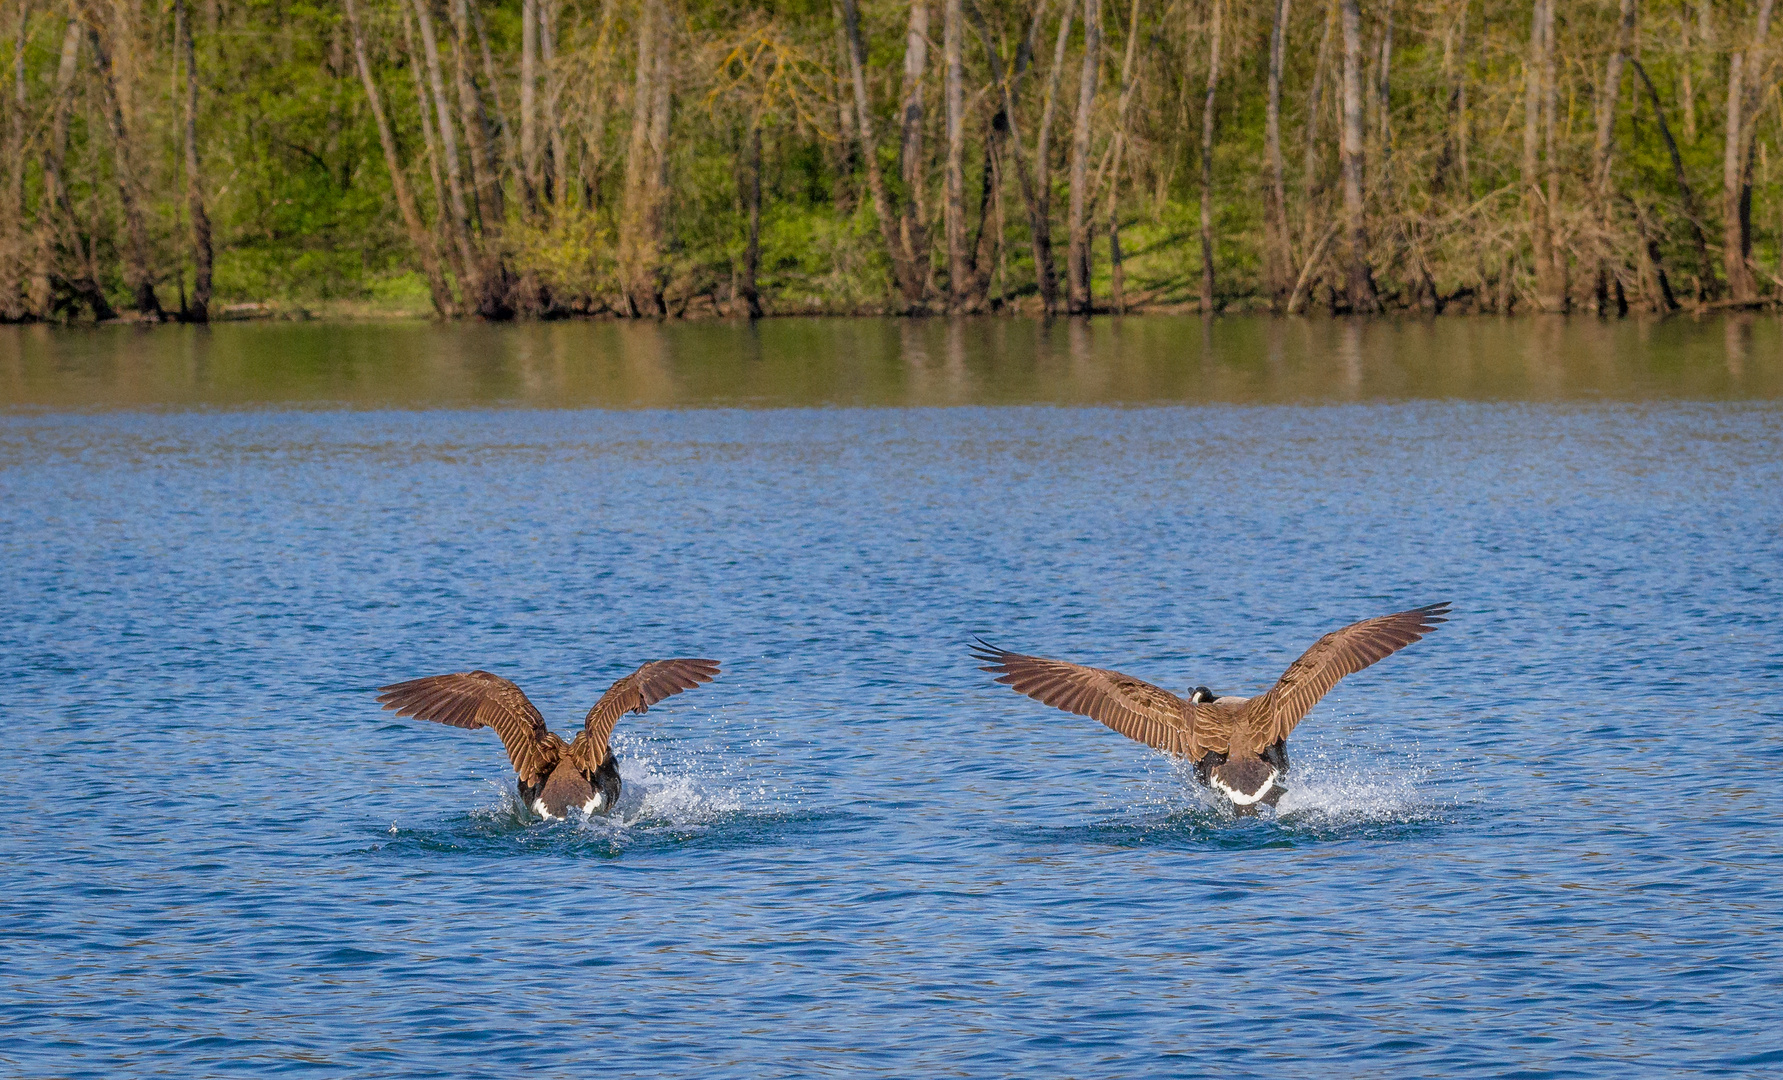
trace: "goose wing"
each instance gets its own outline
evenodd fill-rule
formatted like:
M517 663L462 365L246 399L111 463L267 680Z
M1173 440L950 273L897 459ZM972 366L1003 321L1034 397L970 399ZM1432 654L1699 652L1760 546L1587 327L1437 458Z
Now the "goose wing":
M1253 723L1248 725L1253 749L1258 753L1286 737L1296 725L1341 678L1360 671L1420 639L1445 621L1451 605L1443 602L1355 623L1324 635L1285 671L1272 690L1253 700Z
M648 662L614 683L588 712L582 731L571 746L571 754L591 772L606 758L611 734L620 716L627 712L642 713L662 699L711 681L721 672L719 662L708 659L678 658Z
M1159 687L1120 672L1009 652L979 639L972 656L986 665L980 669L998 675L996 681L1047 705L1098 720L1120 734L1170 754L1199 759L1207 748L1211 714Z
M492 727L499 736L521 781L535 784L549 774L561 755L562 740L550 733L541 714L514 683L484 670L419 678L382 687L378 702L400 715L469 729Z

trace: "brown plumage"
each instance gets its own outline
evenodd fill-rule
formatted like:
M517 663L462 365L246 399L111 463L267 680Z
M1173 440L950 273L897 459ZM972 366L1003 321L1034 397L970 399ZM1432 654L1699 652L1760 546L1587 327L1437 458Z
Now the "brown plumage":
M664 698L709 682L720 673L718 662L705 659L670 659L650 662L614 683L589 711L582 730L571 743L547 729L543 717L514 683L483 670L434 676L383 686L378 701L398 714L465 728L493 727L504 744L517 775L522 802L545 818L564 818L570 806L609 814L617 803L621 779L608 741L619 717L628 711L640 714Z
M1253 812L1256 802L1274 805L1286 790L1276 782L1288 766L1284 740L1309 711L1342 677L1360 671L1419 639L1445 620L1451 606L1445 602L1358 622L1324 635L1286 670L1269 692L1250 698L1216 697L1204 687L1196 687L1187 699L1122 673L1009 652L980 641L974 655L1003 684L1048 705L1095 719L1120 733L1173 756L1194 761L1199 779L1227 795L1241 812Z

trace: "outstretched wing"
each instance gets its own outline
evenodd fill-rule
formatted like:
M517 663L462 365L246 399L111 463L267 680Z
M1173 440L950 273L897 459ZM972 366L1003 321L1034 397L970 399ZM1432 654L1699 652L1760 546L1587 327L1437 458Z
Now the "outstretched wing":
M378 700L385 708L395 710L397 714L464 728L492 727L498 733L521 780L529 785L541 781L557 763L563 743L549 732L540 713L514 683L488 672L482 670L421 678L382 687Z
M1166 753L1198 759L1204 751L1201 736L1197 719L1203 710L1157 686L1118 672L1010 652L978 639L972 656L986 665L981 669L998 675L996 681L1045 704L1097 720L1117 732Z
M1445 622L1451 605L1444 602L1358 622L1324 635L1287 669L1270 692L1255 700L1256 718L1249 727L1256 752L1284 739L1307 713L1342 677L1362 670L1432 632L1438 624Z
M662 699L711 681L720 673L720 664L714 660L681 658L648 662L629 675L615 682L589 711L582 731L571 746L571 753L591 772L605 759L611 734L620 716L627 712L642 713Z

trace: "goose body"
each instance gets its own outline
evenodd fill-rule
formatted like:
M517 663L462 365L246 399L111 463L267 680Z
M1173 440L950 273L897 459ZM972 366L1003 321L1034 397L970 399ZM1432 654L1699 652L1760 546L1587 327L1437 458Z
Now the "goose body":
M583 729L569 743L548 729L541 714L513 682L482 670L421 678L382 687L378 702L397 714L464 728L493 727L503 742L516 773L521 802L541 818L562 820L572 808L588 814L610 814L618 803L622 783L609 739L620 716L627 712L641 714L662 699L711 681L719 674L719 663L704 659L673 659L648 662L612 685L587 714Z
M1287 791L1281 781L1289 767L1285 741L1292 730L1342 677L1362 670L1431 632L1450 612L1446 602L1354 623L1323 636L1286 670L1270 690L1254 697L1218 696L1204 686L1196 686L1185 698L1120 672L1014 653L979 641L974 655L998 681L1042 703L1098 720L1118 732L1172 756L1193 762L1199 781L1224 795L1241 815L1255 813L1258 805L1274 806Z

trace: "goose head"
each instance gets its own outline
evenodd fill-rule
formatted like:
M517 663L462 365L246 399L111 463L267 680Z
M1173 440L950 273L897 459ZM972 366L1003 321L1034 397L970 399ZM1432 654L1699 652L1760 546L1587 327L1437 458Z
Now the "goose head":
M1194 704L1208 704L1216 701L1216 696L1207 686L1196 686L1190 691L1189 701Z

